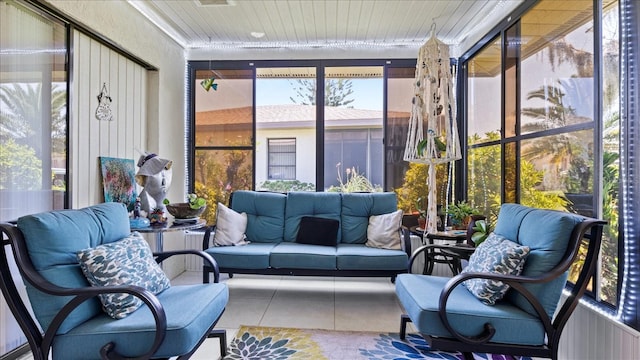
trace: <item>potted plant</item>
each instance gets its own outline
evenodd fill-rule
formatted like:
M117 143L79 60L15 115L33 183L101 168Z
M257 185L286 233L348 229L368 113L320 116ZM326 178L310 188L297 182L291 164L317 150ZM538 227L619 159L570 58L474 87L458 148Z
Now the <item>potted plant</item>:
M167 206L167 211L177 219L190 219L198 217L203 213L206 207L206 201L203 197L199 197L195 194L187 194L187 202L183 203L171 203L167 198L162 202Z
M457 229L467 229L470 220L472 215L478 215L480 214L479 210L473 207L472 205L465 201L458 201L450 204L446 212L450 216L451 222L453 227Z
M474 243L469 245L479 246L489 235L491 231L491 224L486 220L488 219L481 219L475 220L473 227L471 229L471 241Z

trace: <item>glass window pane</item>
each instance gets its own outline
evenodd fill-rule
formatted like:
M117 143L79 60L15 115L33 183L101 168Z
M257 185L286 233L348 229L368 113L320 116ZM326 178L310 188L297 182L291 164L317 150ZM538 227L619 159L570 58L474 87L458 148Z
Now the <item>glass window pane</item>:
M619 66L620 62L618 1L604 1L602 26L603 70L603 127L604 131L603 176L603 198L602 217L609 222L604 230L601 253L602 259L600 273L599 295L602 300L615 304L618 302L617 294L618 272L618 246L619 240L618 227L619 223L618 202L620 185L619 166L620 144L620 91Z
M195 91L195 124L196 132L195 136L196 146L251 146L253 138L253 70L197 70L194 87ZM205 90L206 81L214 81L209 90Z
M543 0L521 18L521 78L520 86L521 102L521 130L523 134L566 126L594 120L594 68L593 21L593 0L577 0L569 2Z
M67 90L67 58L66 27L52 18L48 18L38 11L31 11L26 5L9 0L0 2L0 105L0 221L9 221L28 214L64 208L67 195ZM8 309L5 301L0 294L0 358L28 341ZM17 274L17 267L9 253L9 268ZM18 288L23 298L27 298L24 286Z
M490 221L495 220L501 203L501 164L499 160L501 157L501 145L492 145L469 149L468 154L468 192L467 197L469 202L479 209L482 214L489 217Z
M521 203L528 206L561 210L568 210L572 208L563 195L592 196L593 190L593 129L542 137L524 141L521 146L520 177L520 185ZM585 203L592 204L592 198ZM591 208L584 210L592 212Z
M325 102L324 113L325 117L324 188L331 191L368 191L382 189L384 165L382 161L383 145L382 137L383 117L383 66L361 67L325 67Z
M413 84L415 76L415 67L405 68L387 68L387 122L385 138L386 138L385 146L386 152L385 160L386 166L386 191L392 191L395 189L400 189L403 185L403 179L409 167L409 163L404 161L404 150L407 138L408 128L411 111L411 102L406 99L412 99L413 93Z
M467 93L468 105L467 110L468 144L482 143L494 138L492 134L496 132L500 134L501 124L501 83L502 79L501 70L501 52L500 37L492 41L481 51L467 62Z
M297 67L295 68L256 68L256 175L255 179L256 189L282 192L291 191L315 191L316 187L316 92L316 67ZM272 146L279 142L278 150L279 154L275 158ZM286 166L272 166L276 164L282 165L286 159ZM289 152L286 156L281 152ZM284 148L288 143L289 149Z
M229 196L233 191L240 190L248 190L252 189L252 150L239 150L197 150L195 153L195 166L194 171L195 191L199 196L204 197L207 201L207 208L202 217L206 219L208 224L215 224L215 216L218 202L228 204Z

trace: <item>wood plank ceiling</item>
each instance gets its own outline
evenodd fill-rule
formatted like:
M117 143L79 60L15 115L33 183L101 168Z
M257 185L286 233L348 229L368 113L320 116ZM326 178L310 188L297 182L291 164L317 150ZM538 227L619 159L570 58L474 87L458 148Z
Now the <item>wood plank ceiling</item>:
M434 22L438 38L449 45L459 44L480 28L490 28L525 0L264 0L127 0L131 5L150 19L186 49L209 48L274 48L376 46L405 46L420 47L429 37Z

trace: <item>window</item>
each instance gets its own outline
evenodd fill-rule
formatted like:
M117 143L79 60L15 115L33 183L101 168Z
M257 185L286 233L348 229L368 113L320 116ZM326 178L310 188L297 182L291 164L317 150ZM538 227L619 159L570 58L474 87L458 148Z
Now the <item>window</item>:
M189 61L190 135L192 150L188 160L190 190L208 198L209 204L204 217L213 223L217 202L227 203L230 192L239 189L251 189L277 191L378 191L399 189L407 185L404 179L408 165L402 161L407 124L410 115L415 59L386 61L374 60L220 61ZM348 188L347 183L359 186Z
M66 41L67 27L55 19L15 1L1 1L0 6L0 70L0 221L14 220L23 215L44 211L64 208L67 201L67 169L68 101L67 90L68 78L67 71L68 45ZM0 295L0 356L9 352L27 341Z
M296 179L296 138L288 138L286 139L268 139L268 180L292 180Z
M465 74L465 119L467 134L466 196L489 215L495 215L500 203L516 202L535 207L556 209L609 220L603 239L602 265L591 290L595 299L615 305L618 301L618 190L620 186L618 164L619 142L619 81L617 77L619 60L617 2L603 0L602 31L601 35L602 51L595 47L594 33L599 27L595 21L594 1L588 0L572 1L572 11L566 11L561 2L541 0L505 28L498 31L480 48L463 57ZM603 86L598 89L598 58L603 58L602 71Z

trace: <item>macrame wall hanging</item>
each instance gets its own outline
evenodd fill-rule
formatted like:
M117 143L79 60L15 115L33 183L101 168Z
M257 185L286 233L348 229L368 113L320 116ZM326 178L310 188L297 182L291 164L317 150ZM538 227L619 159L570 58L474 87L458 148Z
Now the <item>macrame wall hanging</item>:
M417 61L411 114L404 156L404 160L410 162L428 164L427 184L429 189L427 209L427 220L425 233L434 233L437 229L436 164L452 162L461 158L460 145L455 112L456 106L453 85L455 74L450 65L449 52L449 47L435 37L435 22L431 28L431 37L420 49Z
M113 121L113 116L112 111L110 106L112 102L112 98L108 95L108 91L105 83L104 82L100 93L97 97L99 103L96 111L95 115L98 120L105 121Z

